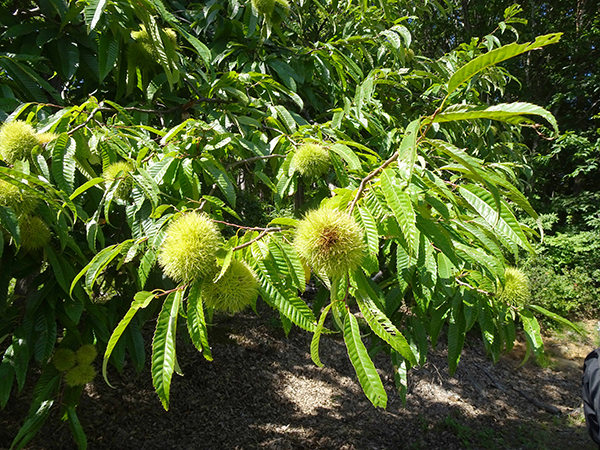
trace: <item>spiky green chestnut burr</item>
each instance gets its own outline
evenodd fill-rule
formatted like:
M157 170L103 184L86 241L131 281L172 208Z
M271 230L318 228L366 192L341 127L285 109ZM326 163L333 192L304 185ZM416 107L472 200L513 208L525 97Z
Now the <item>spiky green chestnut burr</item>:
M34 211L38 203L38 198L28 190L22 189L4 180L0 180L0 205L11 208L17 215L27 215Z
M56 369L62 372L68 371L74 367L76 362L76 358L75 354L72 350L65 348L56 350L52 358L52 362Z
M88 365L92 363L96 358L98 353L96 347L91 344L86 344L79 348L75 354L76 358L78 364L83 365Z
M0 128L0 155L3 160L9 164L12 164L18 160L26 159L31 156L33 150L38 144L35 131L31 125L23 121L16 120L12 122L6 123Z
M506 304L518 307L524 306L530 299L530 286L528 276L521 270L514 267L507 267L505 270L505 282L504 286L499 285L496 294L498 300Z
M275 0L252 0L252 3L259 14L270 17L273 12L275 4Z
M300 257L313 269L318 273L323 272L333 278L339 277L359 267L363 260L365 252L365 245L360 227L352 217L338 210L326 208L309 211L298 224L293 245Z
M21 244L21 248L26 252L37 250L42 248L50 242L51 237L51 233L49 228L41 218L34 216L22 216L19 221Z
M171 28L164 28L163 31L171 42L172 43L175 45L177 45L177 35L176 31Z
M290 164L294 171L307 178L317 178L324 174L330 167L330 158L328 150L319 144L311 143L306 143L297 148L293 156Z
M131 174L133 167L131 163L121 161L109 165L104 172L103 176L107 184L113 183L115 179L120 178L120 182L114 194L115 198L125 200L129 198L134 185L134 180Z
M134 65L143 69L149 69L158 65L159 63L159 54L152 41L144 25L140 25L140 30L131 32L131 37L135 42L129 45L128 51L128 55ZM177 47L177 33L172 28L165 28L162 30L168 39L175 48Z
M167 276L178 282L187 282L202 279L214 274L216 267L216 252L223 242L218 228L207 216L193 212L178 217L170 224L166 231L166 236L160 248L158 259L160 265Z
M248 306L257 298L258 292L258 283L254 273L244 262L237 260L232 260L230 265L227 269L222 277L216 282L205 282L202 287L202 298L206 306L215 308L216 310L233 313L239 312Z
M65 381L67 385L71 387L78 386L82 386L89 383L93 381L97 373L94 367L89 364L80 364L67 371L65 377Z
M135 42L129 45L128 50L128 57L135 66L144 69L150 69L158 64L158 55L153 45L146 29L144 25L140 25L140 30L131 32L131 37Z

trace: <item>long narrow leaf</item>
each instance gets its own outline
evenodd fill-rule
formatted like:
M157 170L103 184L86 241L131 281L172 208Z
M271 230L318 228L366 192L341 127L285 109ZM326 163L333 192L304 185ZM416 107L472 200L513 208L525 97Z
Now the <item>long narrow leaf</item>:
M541 107L533 104L522 102L514 102L516 103L494 105L489 107L462 107L459 109L448 110L435 116L434 122L446 122L462 120L485 119L503 121L509 123L518 124L529 121L523 118L524 115L537 115L547 120L553 126L555 133L559 132L558 125L552 113Z
M414 254L418 241L418 232L415 224L416 216L410 198L404 189L399 186L397 179L391 169L384 169L381 176L381 186L388 203L396 218L408 245L408 250L410 254Z
M188 295L187 302L187 326L192 342L198 351L202 352L205 359L212 361L212 356L208 340L208 333L201 298L201 290L200 283L198 282L193 284Z
M413 365L418 364L415 356L406 339L402 334L383 312L379 309L370 297L374 295L361 269L354 272L354 278L357 284L357 288L355 292L356 299L363 316L374 333L386 342L396 351L400 354Z
M378 373L360 337L360 331L357 320L351 313L346 310L346 316L344 324L344 338L350 359L365 394L374 406L385 408L387 403L387 395L384 388Z
M117 343L138 310L141 309L146 308L155 297L154 293L143 291L136 294L130 308L114 330L108 342L103 361L102 370L102 374L104 379L109 386L115 388L110 383L107 376L107 368L110 357Z
M168 296L164 303L158 318L152 346L153 350L152 355L152 369L153 384L156 392L165 410L169 408L170 385L176 362L176 356L175 343L177 319L180 305L183 294L183 290L178 290Z
M323 364L320 359L319 354L319 347L320 337L323 331L324 327L324 323L328 313L331 308L335 302L332 302L323 309L320 316L317 326L314 332L313 337L311 341L311 358L316 365L323 368Z
M459 69L453 74L448 83L448 96L463 83L467 81L482 70L518 55L538 48L558 42L563 33L555 33L537 37L535 41L522 44L512 43L491 51L476 58Z
M568 320L568 319L564 318L559 315L547 310L541 306L529 304L527 307L544 315L551 319L556 321L562 325L568 327L572 329L579 334L583 336L587 336L586 335L585 331L580 327Z

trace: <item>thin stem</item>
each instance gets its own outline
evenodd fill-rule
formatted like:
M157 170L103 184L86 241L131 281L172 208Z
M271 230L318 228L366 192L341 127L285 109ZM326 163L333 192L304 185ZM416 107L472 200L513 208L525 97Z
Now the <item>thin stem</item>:
M366 184L381 173L381 172L399 157L399 151L396 151L393 155L380 166L364 178L362 180L360 184L356 194L350 206L349 215L351 215L355 207L366 187Z
M240 245L233 248L232 251L236 251L242 249L251 245L261 239L268 234L269 231L265 230L263 230L257 237L245 243Z
M238 161L228 164L226 167L227 170L238 166L244 164L249 163L255 161L273 158L286 158L286 155L274 154L270 154L272 155L258 156L254 157L243 160Z
M161 290L163 292L157 293L154 295L157 297L159 297L167 295L171 293L187 289L187 287L191 284L189 283L184 284L186 285L179 286L175 288L165 291ZM154 292L159 290L155 290L155 291L151 291L154 293Z
M105 109L99 106L98 106L91 112L85 122L77 126L71 130L67 133L70 136L80 129L86 127L93 118L97 111L103 110Z
M356 194L350 206L349 215L351 215L364 191L366 187L367 183L377 176L387 167L393 162L397 160L400 154L399 149L387 160L380 166L364 178L362 180L360 184ZM439 107L433 114L430 119L430 120L425 129L418 138L414 146L417 147L431 127L434 120L436 116L441 110Z
M462 281L457 278L455 278L455 280L458 284L469 288L470 289L482 294L486 295L493 296L494 294L484 290L476 288L472 286L467 283Z
M218 220L216 219L212 219L213 222L223 224L229 226L247 230L252 231L262 231L273 232L282 231L282 228L278 227L267 227L269 228L262 227L249 227L237 224L227 222Z

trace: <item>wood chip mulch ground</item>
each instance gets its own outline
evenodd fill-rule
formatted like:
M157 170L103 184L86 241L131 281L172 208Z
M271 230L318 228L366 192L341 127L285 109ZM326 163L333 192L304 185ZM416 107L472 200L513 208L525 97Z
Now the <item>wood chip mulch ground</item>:
M343 340L334 336L322 336L321 358L326 367L317 368L310 359L310 335L295 328L286 339L272 311L264 309L258 316L251 313L219 318L210 333L214 361L208 362L188 343L178 342L178 360L184 375L173 377L170 411L164 411L153 389L149 373L138 376L129 366L120 375L113 369L110 376L117 389L109 388L100 377L87 386L77 412L87 435L90 450L133 449L137 450L194 449L321 449L353 450L400 449L560 449L596 450L588 435L582 418L580 393L582 356L592 348L569 354L559 353L552 368L542 368L531 363L519 368L518 350L494 365L485 356L481 342L476 335L469 336L455 377L449 377L443 336L438 347L430 352L427 364L409 374L409 391L405 408L395 390L392 367L385 355L378 355L376 362L389 397L387 409L374 409L362 392L347 356ZM0 450L8 449L28 409L32 387L27 387L22 393L12 398L0 415ZM26 449L51 450L76 448L66 423L60 422L57 411Z

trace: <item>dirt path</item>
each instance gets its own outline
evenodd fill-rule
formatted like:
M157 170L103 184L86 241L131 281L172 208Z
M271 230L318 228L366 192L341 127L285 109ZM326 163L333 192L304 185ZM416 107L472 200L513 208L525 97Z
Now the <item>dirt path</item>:
M119 449L354 449L358 450L393 449L596 449L588 437L580 410L581 357L592 348L583 344L568 347L551 344L561 369L542 369L530 363L516 370L518 353L504 358L495 366L484 356L481 343L477 337L469 337L456 376L449 378L444 349L441 344L429 356L429 361L423 368L411 372L407 404L405 409L394 389L392 368L385 357L375 359L390 399L386 410L373 408L361 391L341 340L327 336L321 340L321 357L326 367L319 369L309 360L310 335L295 328L286 339L270 311L262 311L260 316L245 314L221 320L211 331L214 361L208 362L188 344L178 343L178 359L185 377L174 376L170 412L163 410L153 390L149 374L138 376L128 367L122 375L110 373L118 389L112 390L99 378L87 388L77 412L88 436L90 450ZM39 450L71 449L75 447L66 425L53 416L27 448ZM20 397L11 399L6 409L0 413L0 449L8 448L28 408L28 393L24 392Z

